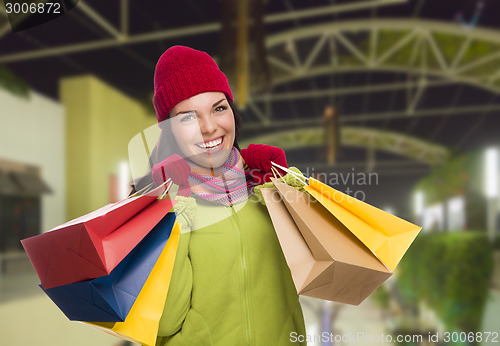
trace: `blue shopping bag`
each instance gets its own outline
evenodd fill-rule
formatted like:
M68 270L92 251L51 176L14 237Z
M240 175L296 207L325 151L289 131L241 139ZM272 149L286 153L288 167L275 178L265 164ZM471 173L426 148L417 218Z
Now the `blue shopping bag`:
M115 268L109 275L56 287L45 289L40 285L43 290L70 320L79 321L106 322L123 322L128 314L158 259L170 236L176 217L175 212L169 212L146 236Z

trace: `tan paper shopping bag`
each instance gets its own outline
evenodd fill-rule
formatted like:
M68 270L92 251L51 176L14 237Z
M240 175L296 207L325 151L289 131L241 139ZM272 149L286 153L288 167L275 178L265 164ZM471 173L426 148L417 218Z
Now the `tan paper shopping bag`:
M391 271L358 239L322 205L305 193L278 181L273 179L276 189L261 189L267 207L293 278L298 293L307 296L350 304L358 305L388 278L392 275Z
M409 222L389 213L341 192L313 178L308 178L309 185L304 186L304 189L327 209L359 239L390 269L394 270L401 259L420 231L421 227Z

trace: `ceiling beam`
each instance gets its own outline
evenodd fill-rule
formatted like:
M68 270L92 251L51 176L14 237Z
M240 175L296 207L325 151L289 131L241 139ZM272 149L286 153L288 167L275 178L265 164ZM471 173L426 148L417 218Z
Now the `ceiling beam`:
M173 29L161 30L143 34L124 36L99 15L88 6L84 5L81 9L88 15L92 15L94 20L99 20L99 24L114 36L114 39L93 41L79 43L35 50L29 50L17 53L0 55L0 63L19 62L19 61L43 58L63 54L69 54L81 52L115 47L119 45L144 43L145 42L190 36L217 32L221 30L221 25L218 21L206 24ZM270 24L290 20L320 16L326 14L338 13L364 9L372 7L385 6L401 3L406 3L408 0L381 0L377 1L366 1L350 4L332 5L312 8L312 9L288 11L284 13L268 15L264 17L264 22ZM2 28L6 33L8 28ZM80 8L80 4L76 8Z
M377 59L375 60L374 65L379 65L391 57L396 53L399 51L415 37L419 32L419 31L415 29L410 32L404 36L397 42L392 46Z
M430 109L419 109L412 114L412 118L419 117L434 117L444 115L451 117L461 115L477 116L477 112L487 112L500 111L500 104L494 104L492 105L485 105L453 107L452 108L446 107ZM317 125L322 124L323 119L319 117L315 118L311 118L305 116L298 119L277 120L271 121L267 124L257 123L245 123L245 129L250 129L277 128L302 127L310 125ZM408 119L407 110L405 109L392 112L349 114L344 114L340 119L340 123L354 123L362 121L375 121L390 119L398 119L403 118Z
M124 37L128 36L129 32L129 1L127 0L121 0L120 5L120 15L121 35Z
M387 6L407 3L409 0L370 0L368 1L358 1L354 3L347 3L335 5L298 10L288 11L281 13L268 15L264 18L265 23L276 23L286 21L322 16L341 13L344 12L350 12L383 6Z
M421 99L425 89L428 87L427 81L425 77L425 75L424 75L419 78L419 79L417 83L417 89L413 96L408 99L407 110L407 115L412 115L417 107ZM408 82L407 85L408 87L411 86L411 82Z
M205 32L213 32L220 29L220 23L213 23L190 27L155 31L150 33L134 35L121 40L115 39L100 40L48 48L3 55L0 55L0 63L19 62L19 61L50 57L62 54L70 54L74 53L101 49L110 48L127 44L133 44L178 37L196 35Z
M329 75L333 73L346 73L372 71L382 72L401 73L405 74L409 73L420 74L424 73L430 76L437 77L442 79L445 78L451 82L457 84L462 83L476 87L495 93L500 93L500 87L492 84L488 81L490 77L486 78L480 78L472 76L462 75L445 75L442 70L429 68L417 70L409 68L405 66L396 65L368 66L355 66L341 65L337 66L327 65L310 68L310 69L301 73L292 73L275 78L272 82L274 87L304 78L310 78L321 75Z
M84 1L80 0L77 6L77 8L87 15L91 19L98 25L112 36L117 39L122 40L125 38L120 31L115 28L112 24L103 17Z
M324 34L339 32L360 32L375 29L382 30L405 31L414 31L416 27L420 33L431 31L456 36L461 36L465 37L470 36L472 40L487 41L496 43L500 43L500 39L499 30L477 27L469 31L464 29L459 25L453 22L419 19L398 19L381 18L374 20L361 19L338 22L330 22L313 25L305 26L271 35L266 39L266 46L271 47L289 40L292 36L295 40L303 39Z
M389 152L409 157L416 161L430 165L434 165L442 163L448 159L450 152L446 147L426 140L400 133L372 128L364 127L342 127L340 130L340 142L342 146L368 148L371 150L377 150ZM263 143L270 145L279 147L285 150L298 149L320 146L325 144L325 137L327 134L324 126L319 125L314 127L305 127L283 130L278 130L271 133L260 135L240 141L241 147L245 147L252 143Z
M287 100L304 99L330 96L349 95L365 93L385 92L386 91L401 90L407 87L413 88L417 87L421 87L422 82L420 80L413 82L390 83L384 84L377 84L357 86L316 90L310 90L290 92L273 93L268 96L264 95L257 95L253 97L253 100L257 102L265 100L269 98L273 101ZM434 87L447 85L456 83L455 81L441 79L435 80L425 81L425 87Z
M349 166L349 163L343 164L328 165L323 162L313 162L305 164L297 162L292 165L297 168L306 176L310 173L320 174L324 172L347 173L358 173L367 171L375 174L379 176L401 176L420 175L424 176L430 173L431 169L430 167L422 167L409 164L408 167L395 168L389 167L391 168L382 169L378 167L378 161L373 171L369 171L360 166L358 170L353 172L352 170L352 166Z
M336 32L334 35L343 46L349 51L358 59L362 62L362 63L367 64L368 62L367 58L357 49L355 45L340 32Z

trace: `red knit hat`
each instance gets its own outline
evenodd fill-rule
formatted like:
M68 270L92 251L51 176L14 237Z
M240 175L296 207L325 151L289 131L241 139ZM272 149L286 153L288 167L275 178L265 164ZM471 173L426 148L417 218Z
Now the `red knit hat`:
M160 58L156 66L154 78L154 94L153 103L157 116L158 122L165 120L172 108L180 102L191 97L204 92L223 92L233 102L233 98L227 78L221 71L213 59L205 52L182 46L173 46L164 52Z

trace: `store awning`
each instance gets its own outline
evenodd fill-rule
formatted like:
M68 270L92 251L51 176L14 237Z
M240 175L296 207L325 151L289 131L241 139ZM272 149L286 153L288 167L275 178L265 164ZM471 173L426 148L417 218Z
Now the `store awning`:
M11 194L15 193L19 189L9 176L9 175L2 171L0 171L0 194Z
M36 196L47 193L52 193L52 191L48 185L38 175L16 172L10 172L9 176L15 184L17 188L17 192L21 195L25 195Z

